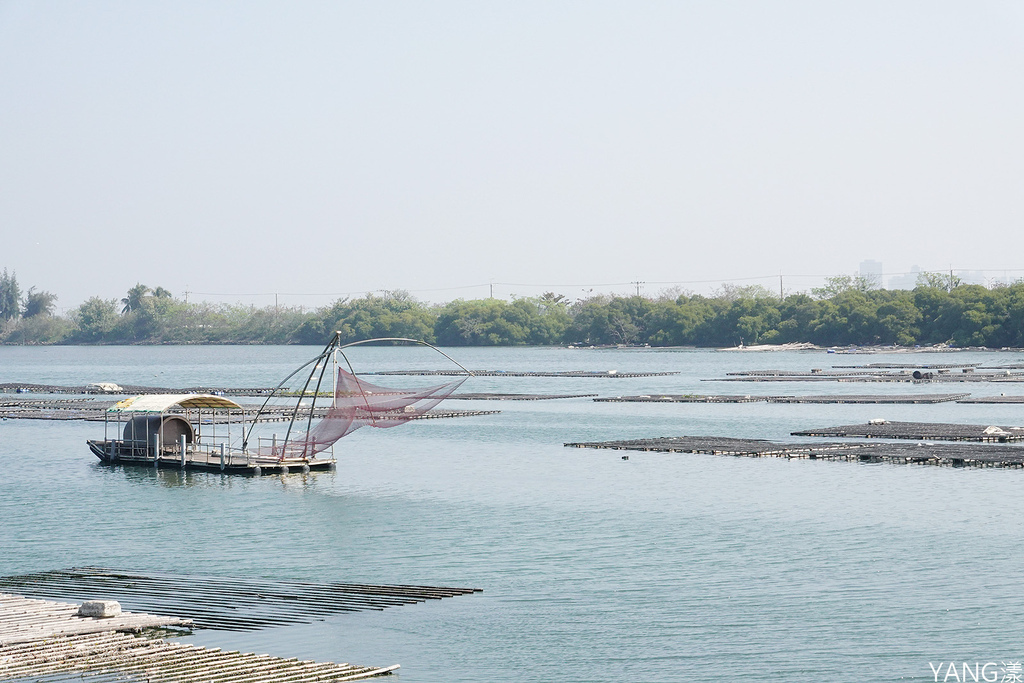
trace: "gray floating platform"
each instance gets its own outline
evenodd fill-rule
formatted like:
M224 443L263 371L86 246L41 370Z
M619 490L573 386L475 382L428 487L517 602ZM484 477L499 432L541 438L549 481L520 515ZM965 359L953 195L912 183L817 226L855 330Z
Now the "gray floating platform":
M585 398L597 396L597 394L530 394L508 393L467 393L469 392L450 395L447 400L457 399L466 400L501 400L524 401Z
M784 444L761 439L750 439L710 436L679 436L677 437L659 437L642 439L595 442L578 442L564 443L565 447L645 451L744 456L773 456L782 457L798 453L802 454L847 448L852 445L843 443L797 444ZM860 447L856 443L852 447Z
M870 371L831 371L821 370L801 371L779 370L766 369L768 370L757 370L737 371L727 372L725 376L734 377L768 378L777 377L795 377L799 378L808 376L816 378L823 377L829 378L844 377L851 377L872 375L877 373Z
M916 364L882 363L871 363L860 365L832 365L831 367L835 369L914 369L927 370L950 369L975 368L981 366L981 363L939 364L922 363Z
M882 438L893 439L955 441L966 441L992 443L1016 442L1024 440L1024 427L966 424L874 421L867 423L821 428L792 432L793 436Z
M631 402L654 403L745 403L763 402L779 397L739 395L707 395L685 394L654 394L650 395L623 396L595 398L594 402Z
M343 663L319 662L236 651L226 651L115 632L106 632L87 635L64 636L11 646L0 646L0 678L27 681L87 680L96 683L123 683L127 681L145 681L149 683L176 683L214 681L221 683L280 683L300 681L318 681L329 683L360 680L392 673L400 666L370 667Z
M931 369L910 369L886 370L880 367L855 370L829 370L813 369L809 371L769 370L757 370L730 372L723 378L704 379L701 381L742 382L856 382L947 383L974 383L978 382L1009 383L1024 381L1024 373L1014 372L1009 369L982 371L974 365L959 365L955 366L935 366Z
M957 403L968 404L1020 404L1024 403L1024 395L1018 395L1016 396L999 396L979 397L960 399Z
M621 372L612 370L608 371L517 371L495 370L473 370L471 375L479 377L540 377L563 378L633 378L677 375L679 372ZM365 374L386 375L439 376L465 376L464 372L445 370L397 370L393 371L382 371Z
M221 650L136 636L131 634L155 628L188 628L191 622L181 618L124 612L107 618L83 617L78 604L32 599L0 592L0 679L27 681L85 679L99 683L112 683L130 680L154 682L217 681L221 683L250 683L278 681L316 681L335 682L356 680L390 673L399 666L370 667L347 664L324 663Z
M150 629L191 628L191 621L182 618L112 610L114 616L104 617L81 616L83 610L79 604L33 599L0 592L0 679L30 681L84 679L100 683L142 680L155 682L216 681L223 683L250 683L274 681L350 681L390 673L399 666L375 667L308 661L237 652L231 652L133 635Z
M170 617L187 616L194 627L233 631L251 631L272 627L313 622L335 614L387 608L481 592L481 589L425 586L359 584L355 583L285 581L245 578L230 578L180 574L126 572L103 568L85 567L4 577L0 577L0 589L43 598L81 602L100 596L118 601L127 608Z
M954 394L890 395L822 395L788 396L720 395L684 395L662 394L595 398L595 402L637 402L660 403L753 403L757 402L813 404L930 404L955 401L971 396L967 393Z
M655 452L687 453L753 457L871 462L886 462L896 464L926 464L943 466L968 467L1024 468L1024 447L961 443L949 444L915 443L856 443L830 442L814 444L804 443L781 443L764 440L706 436L680 436L616 441L564 443L567 447Z
M48 399L9 397L0 399L0 419L75 420L102 422L107 418L107 410L115 401L89 398L71 399ZM456 418L496 414L501 411L489 410L441 409L429 410L411 419ZM256 405L246 405L244 417L241 410L224 410L218 415L217 424L242 423L250 424L260 407ZM266 407L258 423L291 421L295 406L271 406ZM314 418L323 418L330 409L327 405L314 410ZM185 411L171 410L167 414L180 414ZM207 416L203 424L208 424L212 421Z
M3 647L61 636L90 634L108 631L135 632L150 628L169 627L190 627L191 621L175 616L161 616L129 612L123 612L106 618L79 616L80 605L27 598L12 594L0 593L0 647ZM0 678L4 677L3 660L0 656Z
M269 395L275 391L274 387L251 387L247 388L227 387L214 387L200 386L181 388L156 387L141 385L119 385L120 391L107 391L93 385L79 385L75 386L26 383L0 383L0 393L67 394L96 395L124 395L202 393L237 396L262 396Z
M932 404L957 401L969 397L970 393L951 393L947 394L925 394L915 395L911 394L895 395L822 395L796 396L785 396L769 398L769 402L780 403L837 404Z

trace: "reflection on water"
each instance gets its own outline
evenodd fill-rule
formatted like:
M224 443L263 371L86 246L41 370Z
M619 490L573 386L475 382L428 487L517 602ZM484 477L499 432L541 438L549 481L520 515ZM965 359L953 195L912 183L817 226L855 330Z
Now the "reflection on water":
M97 463L93 466L98 470L109 470L124 478L125 482L135 485L150 486L155 484L167 488L197 487L204 488L230 488L238 484L240 480L255 478L251 475L227 474L215 472L207 472L175 468L157 468L149 466L129 466L118 464L109 465ZM314 486L317 481L324 478L333 479L335 472L331 470L303 472L296 470L287 474L276 474L264 475L258 478L277 482L282 489L308 489Z

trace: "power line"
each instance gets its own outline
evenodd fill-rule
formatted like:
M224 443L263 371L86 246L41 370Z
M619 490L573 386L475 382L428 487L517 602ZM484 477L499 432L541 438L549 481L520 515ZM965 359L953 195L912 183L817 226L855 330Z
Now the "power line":
M662 281L633 281L590 283L534 283L493 281L482 283L441 287L408 289L402 288L355 290L340 292L317 292L313 291L299 292L187 292L187 295L226 297L266 297L275 296L298 297L337 297L384 293L398 289L412 293L423 293L479 289L487 289L492 298L495 286L508 287L519 287L539 289L561 289L627 287L633 288L638 294L642 285L672 286L764 281L782 280L782 274L754 276ZM899 272L893 271L880 273L881 277L916 275L926 273L951 271L955 273L1024 273L1024 268L1010 269L989 268L989 269L944 268L935 270L924 269ZM836 275L808 274L786 274L785 278L789 280L825 280Z

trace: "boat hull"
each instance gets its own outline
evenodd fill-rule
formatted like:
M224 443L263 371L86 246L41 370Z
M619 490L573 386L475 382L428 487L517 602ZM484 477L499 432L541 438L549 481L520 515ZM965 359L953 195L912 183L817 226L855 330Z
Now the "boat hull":
M119 441L86 440L90 450L103 464L148 467L152 468L203 471L253 475L298 473L331 470L337 465L334 458L275 458L237 454L227 456L222 460L219 451L189 451L183 460L179 452L165 452L154 458L149 449L136 447Z

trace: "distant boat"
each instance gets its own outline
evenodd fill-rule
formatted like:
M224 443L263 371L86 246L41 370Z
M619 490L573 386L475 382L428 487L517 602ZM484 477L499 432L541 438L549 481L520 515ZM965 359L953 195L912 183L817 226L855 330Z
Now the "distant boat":
M404 338L377 338L341 345L338 332L321 353L288 375L266 399L258 411L249 415L243 406L230 399L210 394L163 394L132 396L113 405L105 415L103 440L87 440L89 448L103 463L216 471L248 474L283 473L333 468L337 464L332 452L334 443L362 426L394 427L423 415L453 393L472 373L442 351L425 342ZM458 365L466 375L441 385L415 389L398 389L373 385L357 377L343 349L377 342L404 342L428 346ZM295 405L271 404L272 399L281 399L286 383L310 365L310 371L300 391L286 393ZM269 420L289 422L282 439L278 435L253 437L254 427ZM323 401L322 389L328 366L332 368L330 402ZM344 360L347 371L338 363L339 357Z

